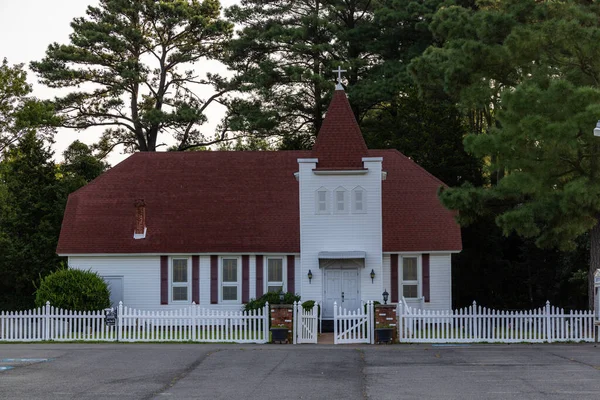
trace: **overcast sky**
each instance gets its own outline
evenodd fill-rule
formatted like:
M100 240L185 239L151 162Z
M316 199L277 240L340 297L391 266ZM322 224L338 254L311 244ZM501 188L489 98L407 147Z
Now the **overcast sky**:
M99 0L0 0L0 59L7 58L10 64L24 63L27 67L30 61L42 59L49 44L56 42L63 44L68 42L68 37L71 32L70 23L75 17L84 16L88 5L97 5ZM62 160L62 151L73 141L77 139L89 144L93 143L99 136L99 132L87 130L79 133L72 130L61 129L56 137L55 156L56 161ZM37 78L34 73L28 72L28 80L33 86L33 95L39 98L52 98L54 95L52 91L37 83ZM107 159L113 166L127 156L116 152ZM237 0L221 0L222 7L226 7L238 2ZM209 118L213 130L220 117ZM207 131L211 131L211 127L207 127Z

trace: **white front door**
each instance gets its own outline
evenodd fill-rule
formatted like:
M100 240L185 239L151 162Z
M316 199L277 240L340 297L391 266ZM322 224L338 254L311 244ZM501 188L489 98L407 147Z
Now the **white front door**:
M340 307L353 311L360 307L360 298L359 275L358 269L337 269L329 268L324 270L324 283L325 281L324 291L323 318L328 319L333 319L333 308L335 302Z

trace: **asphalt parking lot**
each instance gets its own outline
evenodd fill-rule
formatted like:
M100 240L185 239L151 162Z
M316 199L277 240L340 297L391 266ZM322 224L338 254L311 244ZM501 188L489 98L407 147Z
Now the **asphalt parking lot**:
M454 346L406 345L356 346L313 345L97 344L1 344L0 349L0 399L343 399L600 399L600 348L593 344L571 345L458 345Z

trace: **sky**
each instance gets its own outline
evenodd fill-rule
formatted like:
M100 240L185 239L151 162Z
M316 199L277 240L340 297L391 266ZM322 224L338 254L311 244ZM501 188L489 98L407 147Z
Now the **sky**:
M26 67L31 61L42 59L49 44L56 42L66 45L71 31L70 23L74 18L85 16L85 11L89 5L97 5L99 0L0 0L0 60L7 57L9 64L24 63ZM92 128L81 132L67 129L60 129L55 138L55 143L53 147L55 154L54 158L58 162L62 160L62 153L71 142L78 139L87 144L94 143L100 135L101 130ZM33 96L43 99L49 99L55 96L56 92L37 83L37 78L33 72L28 71L28 81L33 87ZM222 110L212 110L205 132L211 133L223 114ZM128 156L118 151L114 151L106 160L113 166ZM218 72L223 68L213 63L208 63L204 65L200 64L199 68L210 68L212 72ZM238 2L238 0L221 0L222 7L227 7Z

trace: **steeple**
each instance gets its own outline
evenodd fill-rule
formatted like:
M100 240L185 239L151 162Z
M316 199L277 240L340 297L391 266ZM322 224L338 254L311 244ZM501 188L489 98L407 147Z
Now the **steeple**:
M362 157L368 157L368 149L340 81L342 69L338 67L338 80L334 94L312 150L312 158L318 158L317 170L332 170L363 169Z

